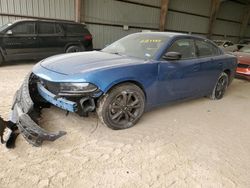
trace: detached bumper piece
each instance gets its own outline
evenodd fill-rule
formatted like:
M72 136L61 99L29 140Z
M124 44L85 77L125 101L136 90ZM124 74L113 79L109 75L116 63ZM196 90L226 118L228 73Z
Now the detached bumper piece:
M12 114L11 121L16 124L20 132L27 141L31 144L35 146L40 146L45 141L54 141L67 133L63 131L59 131L58 133L51 133L42 128L37 124L37 120L40 116L41 109L49 106L39 95L37 89L37 83L33 79L33 75L29 74L26 78L20 89L17 92L15 96L14 101L12 108Z

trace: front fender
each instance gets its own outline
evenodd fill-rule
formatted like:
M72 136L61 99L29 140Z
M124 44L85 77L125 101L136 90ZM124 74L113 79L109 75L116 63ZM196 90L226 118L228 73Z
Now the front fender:
M117 80L116 80L113 82L109 84L104 88L101 90L105 93L106 93L113 87L122 83L129 82L134 83L142 88L144 91L145 93L145 85L144 87L143 83L139 82L139 81L132 77L127 77L125 78L121 78Z
M127 82L131 82L136 84L142 88L147 98L147 103L152 103L154 98L157 94L157 90L158 72L158 64L156 63L144 63L146 64L133 65L129 66L110 69L109 69L98 71L94 73L89 74L87 80L96 85L105 93L106 93L113 87L121 83Z

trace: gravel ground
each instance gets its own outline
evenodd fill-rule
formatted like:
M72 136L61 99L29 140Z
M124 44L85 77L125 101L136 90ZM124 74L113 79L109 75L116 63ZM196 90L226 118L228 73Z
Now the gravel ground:
M116 131L109 129L100 123L94 113L88 118L82 118L70 113L66 118L65 111L55 108L44 110L41 126L51 131L62 130L67 131L67 135L53 142L47 142L40 148L32 147L20 135L17 140L15 149L9 150L2 145L0 147L1 152L0 159L1 166L0 175L0 188L23 187L128 187L140 187L144 188L151 187L233 187L250 187L250 125L249 121L250 103L250 83L242 80L234 80L223 99L218 101L213 101L203 98L159 108L145 114L139 123L134 127L126 130ZM23 64L21 65L6 66L0 68L0 114L7 120L13 96L20 85L25 75L31 70L32 64Z

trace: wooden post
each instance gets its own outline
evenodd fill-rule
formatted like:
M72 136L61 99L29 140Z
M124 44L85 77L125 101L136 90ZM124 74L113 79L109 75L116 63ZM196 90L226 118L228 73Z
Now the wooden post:
M75 21L77 22L81 22L81 0L75 0Z
M246 35L245 34L248 24L250 16L250 5L248 5L245 10L243 15L240 29L240 38L242 38Z
M166 26L166 22L167 14L168 10L169 0L161 0L161 9L160 14L159 29L160 31L164 31Z
M214 23L216 19L220 6L221 2L221 0L211 0L210 16L209 22L208 33L207 37L210 38L211 38L211 37L213 33L213 29Z

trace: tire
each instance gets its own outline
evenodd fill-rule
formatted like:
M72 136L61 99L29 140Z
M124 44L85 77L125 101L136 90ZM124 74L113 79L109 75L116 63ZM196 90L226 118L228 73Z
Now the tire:
M100 120L111 129L117 130L129 128L135 125L139 120L144 113L145 103L145 97L144 93L141 88L131 83L127 83L116 86L108 92L108 93L98 100L97 104L97 108L96 110Z
M84 50L79 46L75 45L74 45L73 46L69 46L66 50L66 53L71 53L80 52Z
M0 66L2 66L4 62L3 56L2 55L0 51Z
M210 96L211 99L213 100L217 100L221 99L224 95L229 83L229 79L227 74L224 72L222 72L219 77L216 83L212 93Z

